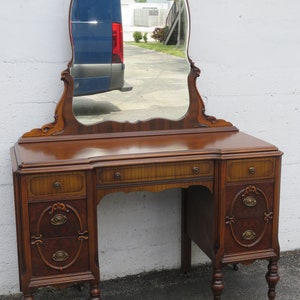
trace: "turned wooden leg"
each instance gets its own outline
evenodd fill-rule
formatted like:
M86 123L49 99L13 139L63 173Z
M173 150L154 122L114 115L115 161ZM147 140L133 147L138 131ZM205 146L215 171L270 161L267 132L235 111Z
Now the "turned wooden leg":
M93 284L92 283L90 292L91 298L91 300L101 300L100 291L100 289L99 284Z
M266 275L266 279L268 283L269 287L268 294L268 298L271 300L275 299L276 294L275 289L276 285L280 278L278 274L278 271L277 260L272 260L272 258L269 262L268 267L268 271Z
M221 294L225 286L224 283L223 278L223 274L221 268L214 268L213 279L211 287L212 287L214 298L214 300L218 300L221 299Z

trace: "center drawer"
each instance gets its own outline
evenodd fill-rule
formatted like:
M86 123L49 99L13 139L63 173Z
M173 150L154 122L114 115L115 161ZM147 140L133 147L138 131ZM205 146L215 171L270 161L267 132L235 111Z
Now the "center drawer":
M101 185L106 184L111 184L118 183L154 181L164 181L180 179L203 177L209 177L213 176L213 170L214 170L212 161L188 161L186 162L159 163L149 164L135 165L116 167L101 168L97 169L97 184Z

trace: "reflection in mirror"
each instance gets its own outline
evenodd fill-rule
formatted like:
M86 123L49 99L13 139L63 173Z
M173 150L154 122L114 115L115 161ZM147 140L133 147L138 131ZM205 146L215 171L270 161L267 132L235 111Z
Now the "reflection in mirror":
M188 19L187 6L185 0L150 0L146 1L128 0L72 0L70 12L70 29L73 52L73 59L71 69L71 74L74 80L73 111L78 121L86 125L93 124L109 120L120 122L133 122L156 118L179 119L185 114L188 108L189 100L187 85L187 77L190 67L186 57L186 50L188 39Z

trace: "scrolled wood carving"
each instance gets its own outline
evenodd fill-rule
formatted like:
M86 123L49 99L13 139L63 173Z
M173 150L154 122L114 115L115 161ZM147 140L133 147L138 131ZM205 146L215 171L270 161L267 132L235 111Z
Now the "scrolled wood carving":
M65 126L64 113L65 105L69 95L69 98L73 93L73 80L71 78L70 72L70 68L64 70L61 75L61 79L64 83L64 90L62 95L59 101L56 106L54 117L54 121L52 123L48 123L44 125L40 128L36 128L24 134L23 137L38 137L45 136L58 135L63 134Z

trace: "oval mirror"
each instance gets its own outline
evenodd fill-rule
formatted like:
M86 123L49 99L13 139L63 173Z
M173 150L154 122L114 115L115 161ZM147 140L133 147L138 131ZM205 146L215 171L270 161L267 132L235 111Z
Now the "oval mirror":
M70 11L70 30L73 53L71 72L74 81L73 112L79 122L86 125L96 124L103 121L134 122L157 118L176 120L182 118L188 109L189 99L187 84L187 77L190 67L186 54L189 32L188 12L186 0L177 0L173 1L161 0L72 0Z

